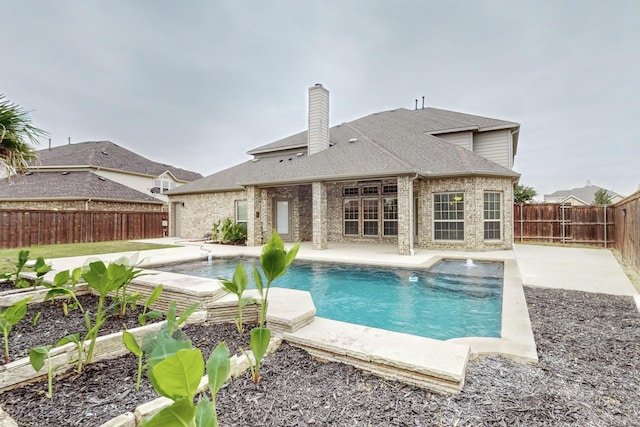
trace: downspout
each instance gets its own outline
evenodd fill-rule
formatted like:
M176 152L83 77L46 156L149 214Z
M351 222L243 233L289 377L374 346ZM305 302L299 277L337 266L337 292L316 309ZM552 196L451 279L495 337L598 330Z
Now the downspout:
M92 199L90 198L85 201L85 210L88 211L89 209L89 205L92 201Z
M415 180L420 176L417 172L414 177L410 178L408 191L409 205L409 237L410 255L415 255L414 248L414 207L413 184Z

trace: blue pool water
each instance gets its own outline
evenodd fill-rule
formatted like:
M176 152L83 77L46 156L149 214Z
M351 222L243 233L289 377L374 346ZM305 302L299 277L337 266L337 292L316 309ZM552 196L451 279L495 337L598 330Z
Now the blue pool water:
M438 339L474 336L479 337L500 337L502 302L503 264L444 260L428 270L362 266L342 264L311 262L294 262L283 276L275 280L271 286L310 291L317 311L317 316L399 332ZM252 262L260 263L256 260L215 259L210 262L202 261L166 266L160 270L202 277L215 278L222 277L230 279L238 262L242 261L250 279L249 288L255 288L252 277Z

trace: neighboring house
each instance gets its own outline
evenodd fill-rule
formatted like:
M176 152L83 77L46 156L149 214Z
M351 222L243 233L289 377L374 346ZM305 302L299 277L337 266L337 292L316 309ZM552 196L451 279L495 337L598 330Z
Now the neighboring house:
M0 209L91 210L143 211L167 211L167 199L165 192L202 177L200 174L153 161L132 152L109 141L91 141L55 147L38 151L38 161L30 165L29 171L24 175L17 175L0 180Z
M556 203L569 204L575 206L593 205L595 199L595 195L598 190L603 190L603 188L591 184L588 180L587 185L569 190L561 190L553 192L554 193L544 195L544 201L548 203ZM606 190L612 204L616 203L625 197L612 191Z
M312 241L315 249L326 249L330 242L396 243L400 254L411 254L414 248L459 248L463 249L510 248L512 244L513 187L520 177L512 168L518 140L519 124L511 122L432 108L415 110L399 109L377 113L329 128L329 92L319 83L309 89L308 130L251 150L252 159L238 165L169 191L170 235L199 239L218 220L231 218L238 223L246 223L248 246L264 243L274 228L286 241Z

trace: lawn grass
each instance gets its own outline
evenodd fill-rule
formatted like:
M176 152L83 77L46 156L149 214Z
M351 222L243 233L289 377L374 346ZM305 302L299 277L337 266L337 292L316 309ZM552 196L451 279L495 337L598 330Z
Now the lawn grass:
M18 254L21 249L30 250L29 259L35 259L39 257L44 257L45 259L98 254L121 252L139 251L151 249L158 249L176 247L175 245L166 245L124 241L110 241L108 242L82 243L38 246L34 246L26 248L4 249L0 250L0 272L5 272L8 270L12 270L18 259Z

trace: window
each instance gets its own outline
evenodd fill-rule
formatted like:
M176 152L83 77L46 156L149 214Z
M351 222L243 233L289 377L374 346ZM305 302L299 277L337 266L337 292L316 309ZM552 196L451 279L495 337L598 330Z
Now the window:
M243 225L244 231L247 231L248 212L247 201L245 200L236 200L236 223Z
M343 190L343 195L346 196L357 196L359 191L358 187L345 187Z
M501 193L497 192L484 192L484 240L501 240Z
M362 189L362 195L375 195L379 194L379 187L377 186L363 186Z
M438 193L434 195L434 240L445 240L464 241L464 193Z
M359 204L358 200L344 200L344 235L359 235Z
M397 185L395 184L391 185L383 185L383 194L397 194Z
M383 201L383 236L398 236L398 198L384 198Z
M172 189L175 188L175 182L167 175L163 174L153 180L153 188L151 189L151 193L163 193Z
M368 236L377 236L378 234L379 215L378 204L378 199L362 199L363 213L363 235Z

